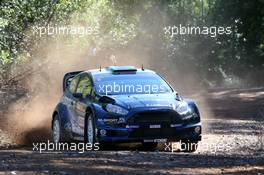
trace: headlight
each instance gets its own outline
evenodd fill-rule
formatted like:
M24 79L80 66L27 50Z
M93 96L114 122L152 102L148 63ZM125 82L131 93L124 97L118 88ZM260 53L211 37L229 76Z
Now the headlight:
M125 109L116 105L108 104L106 106L106 110L111 113L122 115L124 115L128 114L128 110Z
M192 111L190 107L188 106L187 102L180 102L175 108L176 112L177 112L181 115L187 114L187 113Z

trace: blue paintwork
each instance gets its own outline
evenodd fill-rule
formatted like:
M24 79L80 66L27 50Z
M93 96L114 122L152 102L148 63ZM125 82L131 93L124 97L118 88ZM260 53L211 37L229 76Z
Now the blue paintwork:
M137 113L144 112L173 112L177 113L174 106L183 101L176 98L176 92L171 88L171 92L158 94L138 94L108 95L115 100L115 104L129 111L127 115L123 116L109 113L104 109L105 104L100 103L97 95L89 99L77 99L66 89L60 101L54 110L54 114L58 114L60 120L61 126L68 137L74 138L78 137L83 139L84 135L84 124L87 109L91 110L94 114L94 118L97 130L97 135L98 141L125 142L142 141L145 139L155 139L164 138L164 136L160 137L158 135L154 137L129 137L130 133L140 128L149 128L150 122L149 125L129 125L128 123L118 124L107 124L103 119L118 119L123 118L126 122ZM172 122L170 126L173 130L172 136L165 139L176 140L187 139L197 141L201 140L201 133L194 135L187 132L183 134L178 134L183 132L187 129L193 130L197 126L201 127L200 114L197 106L193 100L185 100L188 104L198 116L196 120L188 123L174 124ZM88 75L91 79L93 83L93 77L97 77L102 74L102 75L121 76L112 73L111 69L108 68L100 70L94 70L82 72L75 76ZM121 134L121 136L101 136L99 130L104 129L108 132L115 132ZM136 73L145 74L157 74L150 70L144 70L138 69ZM116 70L120 70L117 66ZM94 83L92 87L95 87ZM161 123L161 129L163 126Z

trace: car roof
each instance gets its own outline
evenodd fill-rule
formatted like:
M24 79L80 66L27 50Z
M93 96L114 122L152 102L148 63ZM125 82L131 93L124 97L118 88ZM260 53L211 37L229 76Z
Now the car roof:
M107 75L107 74L111 75L128 74L134 73L135 74L139 74L150 73L157 74L153 71L148 69L142 69L144 68L139 69L134 67L135 66L111 66L100 69L94 69L86 71L85 72L91 73L92 76L94 76L102 74Z
M122 75L127 74L131 74L131 72L127 71L127 69L132 70L134 75L139 74L155 74L159 76L156 72L148 69L144 69L143 67L140 69L136 68L133 66L108 66L110 67L95 69L93 69L85 71L79 74L87 73L92 75L91 76L92 80L94 76L99 75L111 75L116 76L120 75L113 72L113 68L117 70L124 70L125 73L122 73ZM161 77L170 87L172 90L173 92L174 90L170 84L163 78Z

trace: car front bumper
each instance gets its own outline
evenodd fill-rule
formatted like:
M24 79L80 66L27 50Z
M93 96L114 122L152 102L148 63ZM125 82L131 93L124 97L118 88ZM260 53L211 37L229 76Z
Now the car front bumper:
M151 142L178 141L182 140L195 141L200 141L201 139L201 124L200 122L195 124L179 125L147 125L143 126L135 125L126 125L125 127L119 128L106 126L108 127L103 127L97 128L97 137L99 142Z

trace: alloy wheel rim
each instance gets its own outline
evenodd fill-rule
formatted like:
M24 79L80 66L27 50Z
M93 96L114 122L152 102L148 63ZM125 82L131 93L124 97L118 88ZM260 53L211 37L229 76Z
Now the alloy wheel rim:
M53 126L53 141L56 143L60 142L59 141L60 136L60 132L59 121L57 120L55 120Z
M88 125L87 129L88 141L89 143L93 143L94 139L93 140L94 135L93 130L93 125L91 116L89 116L88 119Z

